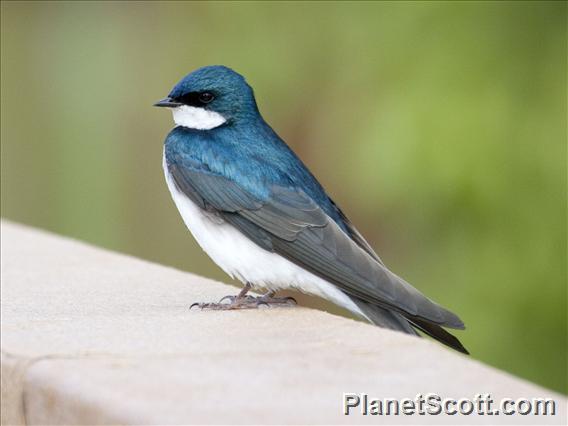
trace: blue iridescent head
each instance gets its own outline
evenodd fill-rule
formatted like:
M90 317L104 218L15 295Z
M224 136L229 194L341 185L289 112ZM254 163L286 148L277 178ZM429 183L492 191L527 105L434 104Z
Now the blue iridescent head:
M176 124L186 127L202 130L209 130L218 126L258 117L258 110L252 89L241 75L227 67L218 65L200 68L181 79L174 87L166 98L153 105L172 108Z

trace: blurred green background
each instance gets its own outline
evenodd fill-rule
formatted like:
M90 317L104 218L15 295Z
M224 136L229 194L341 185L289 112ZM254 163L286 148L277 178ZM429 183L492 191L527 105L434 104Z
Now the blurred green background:
M1 198L4 217L227 282L225 275L203 254L184 227L167 190L161 169L162 141L173 124L169 112L152 108L186 72L207 64L225 64L244 74L254 88L263 115L309 166L391 268L440 303L460 314L469 328L458 334L475 358L561 392L567 393L566 242L566 2L438 3L301 3L1 2ZM302 298L302 303L331 308L311 298Z

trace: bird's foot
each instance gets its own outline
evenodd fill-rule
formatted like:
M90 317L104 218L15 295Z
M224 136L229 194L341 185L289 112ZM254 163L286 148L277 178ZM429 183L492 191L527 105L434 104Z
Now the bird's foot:
M195 303L190 306L190 310L226 310L249 309L257 309L277 307L291 307L296 305L297 303L295 299L291 297L274 297L269 294L267 295L259 296L257 297L248 295L242 296L225 296L217 303Z

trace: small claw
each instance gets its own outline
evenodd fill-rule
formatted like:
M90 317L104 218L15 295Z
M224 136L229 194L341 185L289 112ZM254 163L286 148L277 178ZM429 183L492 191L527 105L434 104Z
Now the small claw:
M221 298L218 303L220 304L224 302L223 301L227 299L228 301L229 299L229 303L233 302L235 300L235 296L226 296L222 298Z
M270 305L266 302L259 300L256 305L258 309L265 309L270 308Z
M189 308L190 311L193 310L194 307L198 307L199 309L201 307L201 303L197 302L192 304L191 304Z

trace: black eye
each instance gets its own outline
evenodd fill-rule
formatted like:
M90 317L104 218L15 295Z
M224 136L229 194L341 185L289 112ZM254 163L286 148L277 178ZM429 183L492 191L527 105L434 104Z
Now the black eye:
M215 99L215 97L212 93L208 92L203 92L199 94L199 100L200 102L205 104L209 103Z

